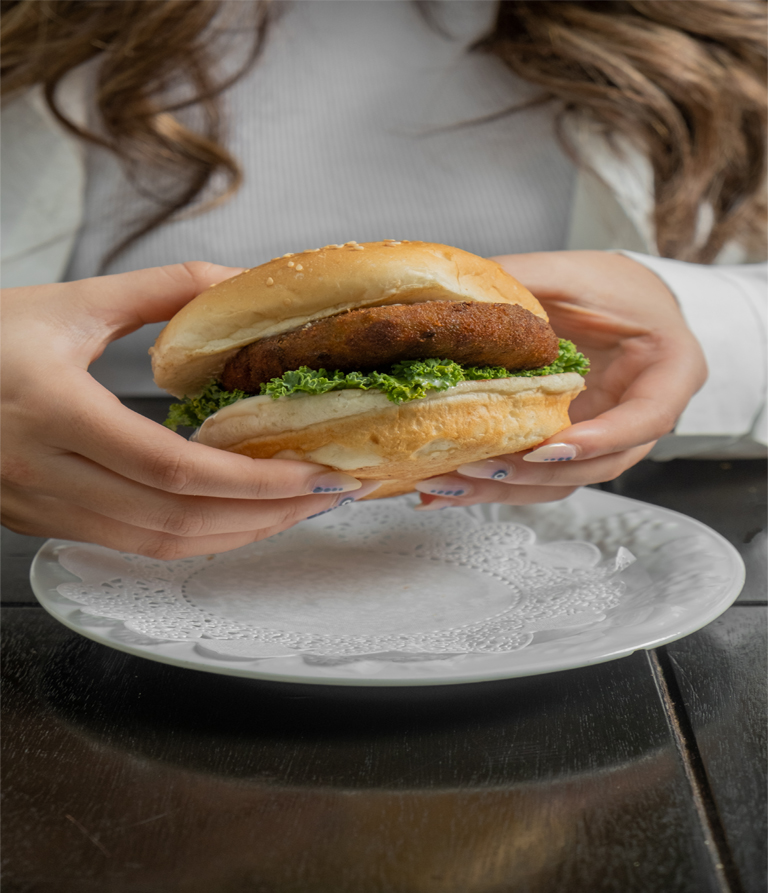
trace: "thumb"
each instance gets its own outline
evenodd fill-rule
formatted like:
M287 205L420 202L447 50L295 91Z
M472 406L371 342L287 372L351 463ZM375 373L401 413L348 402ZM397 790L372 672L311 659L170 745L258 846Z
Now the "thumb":
M213 285L244 272L242 268L229 267L203 262L188 262L93 278L70 284L77 287L77 301L86 312L108 328L106 341L115 340L147 324L167 321L193 298Z

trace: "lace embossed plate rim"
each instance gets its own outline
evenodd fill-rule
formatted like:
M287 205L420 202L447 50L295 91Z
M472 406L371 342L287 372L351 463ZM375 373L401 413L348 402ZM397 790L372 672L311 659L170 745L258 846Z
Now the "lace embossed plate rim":
M289 657L248 659L207 654L192 641L154 642L127 633L121 621L93 616L98 613L63 597L56 587L79 579L62 567L57 554L67 547L84 545L50 539L37 553L30 572L32 589L41 605L62 624L91 640L129 654L180 667L246 678L325 685L366 686L423 686L470 683L556 672L606 662L673 641L706 626L732 604L743 587L745 570L739 553L727 540L701 522L670 510L593 489L582 489L561 502L522 508L494 505L451 510L433 515L465 516L467 527L497 522L515 522L532 528L540 544L578 539L597 545L606 559L615 555L618 547L627 546L653 581L652 592L634 605L629 604L586 627L546 634L531 646L503 653L488 652L399 661L351 658L346 661L307 662L300 653ZM399 503L412 501L412 497L401 497Z

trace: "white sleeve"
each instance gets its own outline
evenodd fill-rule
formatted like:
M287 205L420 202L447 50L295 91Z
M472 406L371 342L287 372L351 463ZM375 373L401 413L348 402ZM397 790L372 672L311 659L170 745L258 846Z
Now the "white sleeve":
M679 418L674 433L661 439L651 454L651 458L666 459L690 456L705 458L757 458L767 455L768 431L766 400L768 369L768 263L712 266L689 263L624 251L625 255L642 264L659 276L677 299L687 323L703 347L709 370L708 379Z

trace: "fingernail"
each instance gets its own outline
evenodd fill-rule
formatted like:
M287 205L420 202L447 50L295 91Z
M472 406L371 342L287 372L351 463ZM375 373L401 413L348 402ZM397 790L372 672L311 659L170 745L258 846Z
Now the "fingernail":
M315 494L336 493L360 490L361 482L352 476L339 472L330 472L318 476L311 480L309 484L309 493Z
M361 499L376 490L383 483L380 481L371 481L367 480L360 482L359 488L352 493L339 497L333 507L336 508Z
M576 445L563 443L547 444L534 450L530 453L523 456L524 461L531 462L544 462L569 461L578 457L581 452L581 448Z
M347 495L337 497L333 505L322 511L314 514L307 517L307 520L318 517L341 507L352 503L368 495L378 488L382 482L378 481L366 481L357 483L361 484L358 489Z
M456 469L458 473L472 478L496 480L504 480L512 477L515 470L512 464L504 460L492 458L462 465Z
M459 497L469 495L474 491L474 487L470 483L451 477L438 477L415 483L415 489L423 493L440 497Z
M450 507L456 507L457 503L449 499L437 497L428 503L420 503L413 508L417 511L429 511L438 510Z

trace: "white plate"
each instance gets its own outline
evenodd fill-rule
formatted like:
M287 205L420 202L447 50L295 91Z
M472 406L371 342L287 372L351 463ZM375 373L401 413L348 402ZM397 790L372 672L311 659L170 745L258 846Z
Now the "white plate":
M31 586L40 603L60 622L90 639L131 654L186 668L251 678L332 685L389 686L456 684L546 673L608 661L672 641L704 627L732 604L744 584L744 567L738 552L721 536L698 521L672 511L592 489L582 489L561 502L523 508L495 505L422 513L413 512L414 497L353 504L303 523L269 540L230 553L165 563L82 544L50 539L38 552L31 569Z

